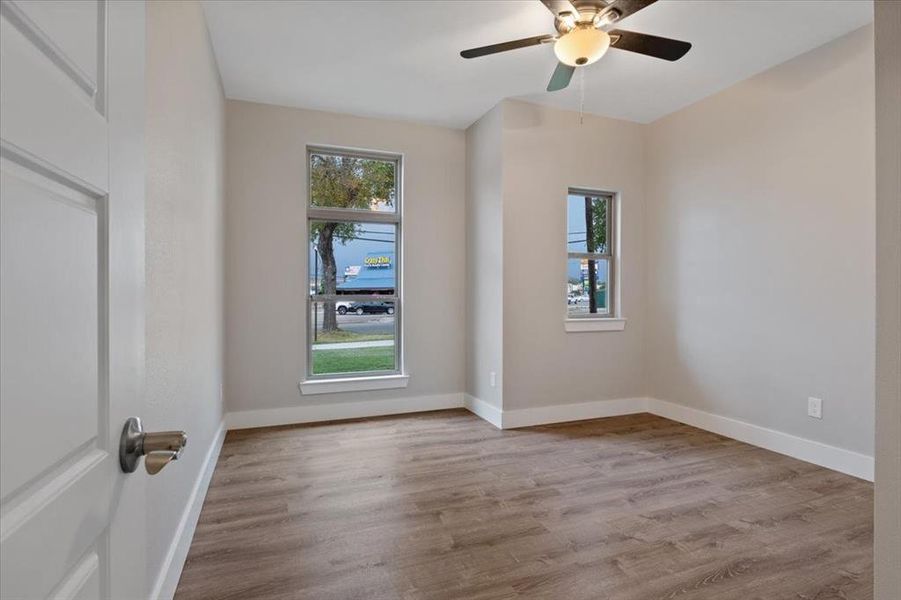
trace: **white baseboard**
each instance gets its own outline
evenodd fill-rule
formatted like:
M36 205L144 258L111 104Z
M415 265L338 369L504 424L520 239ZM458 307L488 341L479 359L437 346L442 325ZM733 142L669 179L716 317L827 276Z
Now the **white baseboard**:
M501 420L503 429L526 427L537 425L565 422L641 413L647 412L647 398L639 397L578 403L552 406L517 409L501 411L502 415Z
M863 479L870 481L874 481L874 461L872 457L775 430L755 425L735 419L721 416L671 402L650 398L648 402L648 412L753 445Z
M502 423L503 411L495 406L468 394L464 394L464 404L466 409L498 428L502 429Z
M870 481L874 480L874 461L873 457L727 417L717 415L682 405L653 398L631 398L521 409L502 410L467 394L465 401L466 408L498 428L507 429L647 412L782 454Z
M222 447L226 431L225 419L219 427L207 452L175 533L155 582L150 596L151 600L170 600L174 597L208 488Z
M337 402L269 409L231 412L226 415L226 423L228 430L336 420L418 412L464 407L463 393L452 393L382 400L376 400L352 402Z
M583 420L647 412L647 399L642 397L609 400L519 409L503 410L466 393L465 398L465 408L500 429L508 429L555 423Z

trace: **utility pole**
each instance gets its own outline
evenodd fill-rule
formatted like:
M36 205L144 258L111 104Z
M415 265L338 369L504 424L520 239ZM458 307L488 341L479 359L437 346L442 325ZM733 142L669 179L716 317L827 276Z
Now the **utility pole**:
M318 253L318 249L314 244L314 294L319 294L318 271L319 260ZM314 342L318 340L318 308L317 303L313 302L314 322Z
M596 251L595 243L594 224L593 214L594 210L593 202L591 197L585 196L585 203L586 235L586 248L588 253L592 253ZM589 313L597 313L597 299L596 295L597 279L596 265L594 260L588 259L588 266L589 298Z

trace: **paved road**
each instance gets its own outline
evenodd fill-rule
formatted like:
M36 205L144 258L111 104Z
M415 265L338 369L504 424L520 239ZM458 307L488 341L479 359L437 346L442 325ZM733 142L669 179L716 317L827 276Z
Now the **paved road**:
M394 316L384 315L338 315L337 318L339 328L346 331L362 334L390 334L394 333ZM323 310L318 310L318 328L321 330L323 319Z

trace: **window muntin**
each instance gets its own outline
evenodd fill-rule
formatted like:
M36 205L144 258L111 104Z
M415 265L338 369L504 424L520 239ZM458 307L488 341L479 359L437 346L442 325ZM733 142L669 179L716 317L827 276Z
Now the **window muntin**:
M402 372L401 332L401 166L400 157L378 153L311 148L308 152L309 195L307 228L309 281L308 305L307 380L397 374Z
M615 246L615 195L608 193L586 190L570 189L567 198L567 271L566 297L568 318L594 318L613 317L615 313L615 279L614 275L615 261L613 250Z

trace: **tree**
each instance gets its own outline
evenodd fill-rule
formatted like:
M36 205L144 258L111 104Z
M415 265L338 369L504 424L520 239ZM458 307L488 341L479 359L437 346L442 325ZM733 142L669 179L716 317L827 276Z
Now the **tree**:
M586 241L586 250L590 253L601 251L606 251L607 243L607 200L603 198L593 198L587 195L585 199ZM596 292L597 282L596 263L589 259L588 264L589 298L589 313L597 313L597 297Z
M376 201L392 206L395 201L395 164L391 162L344 156L312 154L310 163L311 205L320 207L354 209L369 209ZM313 221L310 225L310 236L316 246L323 267L322 294L335 295L337 285L337 269L333 245L338 240L342 245L357 237L360 227L357 223ZM324 302L323 332L338 330L334 300Z

